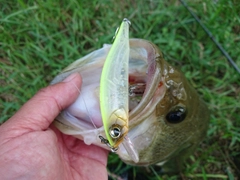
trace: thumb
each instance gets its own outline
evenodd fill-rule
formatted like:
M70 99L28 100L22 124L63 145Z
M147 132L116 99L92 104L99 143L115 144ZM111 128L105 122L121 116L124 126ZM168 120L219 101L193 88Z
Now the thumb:
M81 83L81 78L78 73L74 73L65 79L64 81L57 84L51 85L42 89L33 97L29 101L25 103L19 111L5 123L2 125L2 129L5 125L5 129L14 129L20 131L21 133L25 133L31 131L46 130L60 112L74 102L79 94L79 90L75 87L80 87Z

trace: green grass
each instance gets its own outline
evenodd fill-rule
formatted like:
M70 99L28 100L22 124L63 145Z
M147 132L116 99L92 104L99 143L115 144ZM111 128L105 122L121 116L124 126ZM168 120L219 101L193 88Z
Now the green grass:
M130 37L142 38L152 41L160 47L169 62L179 67L206 102L211 112L211 121L206 139L188 160L182 173L174 176L166 175L159 175L159 169L153 167L145 168L126 165L120 161L116 155L110 154L108 168L111 173L118 176L127 175L133 179L179 179L236 179L240 174L240 75L236 72L187 10L176 0L167 1L153 0L144 0L140 1L134 0L117 1L105 0L100 1L94 0L67 0L31 1L18 0L14 1L0 0L0 110L1 114L0 123L6 120L11 116L30 98L41 88L47 85L62 69L75 60L100 47L105 43L111 43L116 28L124 17L129 18L132 23ZM187 3L227 51L240 68L240 3L236 0L220 0L216 1L204 0L192 1L188 0Z

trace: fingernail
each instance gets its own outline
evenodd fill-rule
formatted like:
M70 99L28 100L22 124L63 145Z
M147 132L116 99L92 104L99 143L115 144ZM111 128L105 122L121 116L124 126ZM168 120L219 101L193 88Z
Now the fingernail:
M78 73L74 73L68 76L68 77L63 80L63 82L68 82L75 78L77 74Z

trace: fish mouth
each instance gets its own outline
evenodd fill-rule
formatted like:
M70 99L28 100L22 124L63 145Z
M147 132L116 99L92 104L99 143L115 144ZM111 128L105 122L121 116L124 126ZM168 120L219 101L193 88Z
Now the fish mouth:
M165 93L165 89L162 76L161 75L161 63L162 54L160 53L155 45L148 41L140 39L130 39L129 78L129 131L128 135L132 142L137 144L139 137L141 137L147 133L156 117L154 112L155 112L156 105L161 99ZM99 134L104 134L103 123L101 117L99 101L99 83L103 65L110 48L110 45L105 45L102 49L98 50L71 64L58 76L52 81L52 84L62 79L75 72L79 72L82 77L82 84L79 96L76 101L61 113L56 119L55 124L60 130L66 134L73 135L83 140L87 144L96 144L107 149L107 146L102 146L99 138L98 137ZM124 149L120 147L119 152L124 160ZM148 142L141 147L136 147L141 149L151 142L152 137ZM150 117L151 121L143 121ZM127 152L125 159L129 159Z
M135 119L137 118L134 117L141 116L144 114L147 115L149 114L144 111L144 109L149 109L148 105L149 106L151 106L153 102L152 102L156 96L159 96L161 91L161 94L164 94L163 89L163 79L161 75L161 63L162 54L159 52L157 47L149 41L137 39L135 40L130 41L130 46L132 49L132 51L130 51L130 64L131 62L131 58L135 56L133 52L135 48L139 52L136 54L142 54L144 51L144 56L139 57L139 55L137 59L133 58L136 62L143 61L146 63L146 70L144 75L143 77L145 78L140 78L140 82L135 83L131 84L131 77L130 79L129 81L130 87L129 97L130 101L128 102L133 102L134 99L134 90L139 88L140 87L145 86L144 91L144 93L140 94L140 101L138 101L138 103L134 108L130 109L129 120L130 118L130 126L132 126L139 123L140 120L140 123L142 118ZM138 76L135 75L138 73L133 73L133 79L138 80ZM130 78L132 73L128 73ZM132 94L132 89L133 91L133 95ZM131 96L133 96L132 100Z
M198 98L197 93L189 84L184 77L182 73L167 63L164 59L159 49L155 45L148 41L140 39L129 39L130 48L129 69L129 130L122 143L120 143L119 148L116 152L123 161L129 164L138 165L145 165L154 164L159 162L163 163L173 157L177 157L179 152L181 156L189 155L187 153L196 147L203 138L206 132L209 119L207 108L205 104ZM99 93L100 79L104 63L112 45L104 45L103 48L97 50L72 63L53 79L52 84L60 82L73 73L79 72L82 78L81 90L76 85L72 86L79 91L79 95L75 102L61 112L55 120L54 124L62 133L74 136L79 139L83 140L86 145L94 144L100 147L110 150L106 143L102 143L100 137L106 139L106 137L101 117L99 101ZM184 116L182 121L178 114L179 110L176 111L176 107L184 108L187 112ZM125 142L129 142L131 151L124 146ZM169 114L174 116L173 121L177 121L176 123L169 119ZM136 159L140 161L135 162Z

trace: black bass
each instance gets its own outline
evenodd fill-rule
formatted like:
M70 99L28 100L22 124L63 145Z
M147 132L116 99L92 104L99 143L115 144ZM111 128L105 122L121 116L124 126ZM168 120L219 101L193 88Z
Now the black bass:
M157 46L150 42L142 39L129 39L129 45L130 49L129 60L129 108L128 137L138 155L138 161L133 161L122 144L119 145L119 149L116 152L123 161L129 164L136 165L140 165L163 164L171 159L177 162L181 160L194 150L203 139L207 131L209 120L209 115L208 110L205 104L199 97L197 93L188 82L182 73L174 67L165 61L161 52ZM72 63L53 79L52 84L58 83L71 74L77 72L81 74L82 78L82 84L79 95L76 101L66 109L59 114L54 123L59 130L65 134L72 135L82 140L87 144L93 144L108 149L110 148L101 142L100 135L106 138L100 111L99 94L100 79L104 63L112 45L104 45L103 48L99 49Z

